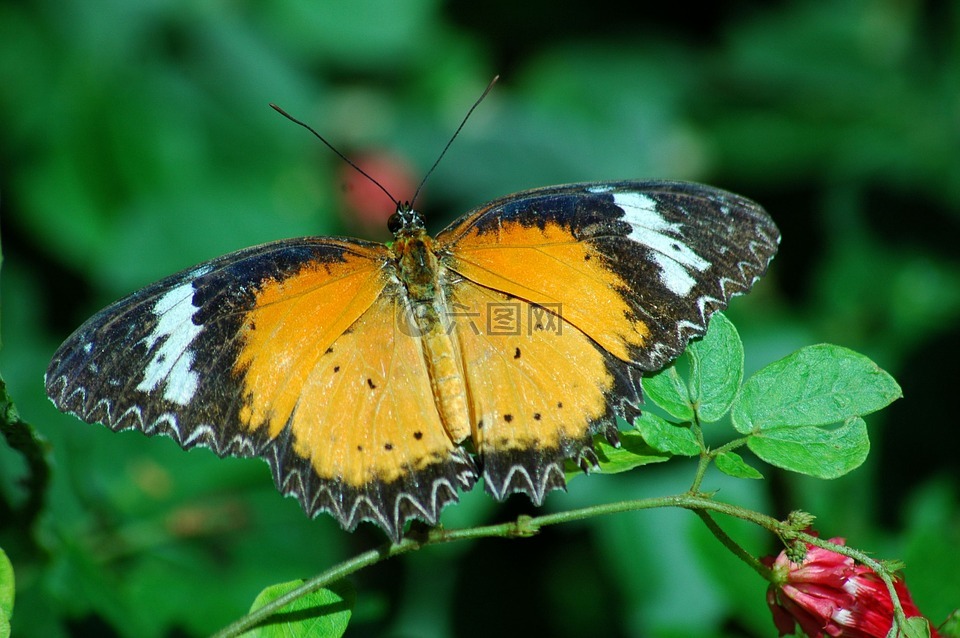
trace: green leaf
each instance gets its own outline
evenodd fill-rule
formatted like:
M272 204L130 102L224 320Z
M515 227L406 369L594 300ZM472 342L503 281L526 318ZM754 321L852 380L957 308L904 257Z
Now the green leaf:
M596 448L600 459L601 471L606 474L613 474L627 471L639 466L668 460L670 455L659 451L650 446L639 433L627 431L619 433L621 446L617 448L611 445L602 437L598 437Z
M946 638L953 637L960 637L960 610L953 610L947 618L939 627L939 631L940 635Z
M931 634L930 625L926 618L919 616L915 616L907 619L905 624L901 627L902 631L900 635L904 638L930 638Z
M691 429L683 425L674 424L651 413L645 411L635 422L636 428L645 441L654 449L674 455L687 456L696 456L700 454L700 447Z
M273 615L263 624L250 631L243 634L243 638L339 638L345 634L355 601L355 591L348 581L341 580L328 587L306 595L287 605L279 612ZM302 579L270 586L261 591L250 608L251 613L302 585Z
M5 552L0 547L0 638L9 638L11 630L10 623L13 613L15 590L15 583L13 567Z
M865 421L859 417L852 417L835 430L812 426L801 426L767 427L747 438L748 448L761 459L780 468L820 478L829 479L841 476L861 465L868 455L870 446Z
M722 472L728 475L736 478L755 479L762 479L763 477L759 471L746 463L740 455L733 452L724 452L717 455L715 459L716 467Z
M745 382L733 407L732 416L733 425L740 433L749 434L773 427L826 425L871 413L884 407L902 395L901 389L894 379L865 356L839 346L821 344L803 348L763 368Z
M650 376L645 376L642 380L642 386L646 397L651 400L671 415L682 421L692 421L694 417L693 409L688 390L674 364L657 373Z
M691 343L687 349L691 365L690 371L689 394L699 416L701 422L711 422L719 420L730 408L740 387L743 377L744 352L742 343L735 327L722 313L718 312L713 315L706 335L700 340Z

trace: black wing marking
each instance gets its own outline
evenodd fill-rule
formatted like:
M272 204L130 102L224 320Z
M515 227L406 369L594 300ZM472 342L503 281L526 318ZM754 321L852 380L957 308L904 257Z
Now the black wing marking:
M631 307L636 316L652 330L650 344L631 352L630 362L646 371L658 370L682 352L689 340L705 333L710 314L725 307L733 295L746 293L765 271L777 250L781 234L768 214L755 202L730 192L695 183L663 181L624 181L604 183L583 183L530 190L493 201L464 216L438 235L437 242L455 252L457 239L472 231L496 233L502 223L510 221L533 227L553 223L568 227L572 236L595 247L610 268L625 282L625 289L618 291ZM535 274L528 283L535 287Z

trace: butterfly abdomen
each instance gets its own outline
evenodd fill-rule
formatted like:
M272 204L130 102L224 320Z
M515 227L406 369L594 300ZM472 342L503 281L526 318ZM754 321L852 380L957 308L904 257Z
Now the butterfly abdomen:
M470 435L471 431L467 400L467 391L459 351L451 337L448 328L450 319L447 315L445 297L439 283L438 262L432 246L432 239L421 229L412 231L411 236L400 236L394 246L399 276L407 292L412 322L416 327L416 337L421 340L436 405L443 423L452 441L460 443Z
M441 414L441 418L450 437L456 444L464 441L471 433L465 378L461 366L459 353L450 336L443 331L434 330L422 337L435 400Z

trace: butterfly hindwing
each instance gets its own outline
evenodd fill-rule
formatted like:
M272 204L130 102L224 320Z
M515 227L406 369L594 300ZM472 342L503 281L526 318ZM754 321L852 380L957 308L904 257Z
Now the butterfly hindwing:
M617 360L551 308L530 303L522 299L463 279L452 285L456 334L463 360L472 418L475 425L474 443L482 461L486 489L499 500L514 492L525 492L539 506L548 490L564 486L564 460L574 458L582 467L594 467L598 461L593 449L593 434L603 433L612 441L616 441L615 415L635 417L640 400L639 372L632 374L629 366Z
M271 350L261 361L250 363L245 376L259 388L247 414L241 414L240 420L287 436L290 451L274 460L275 476L282 491L300 495L306 510L312 514L324 509L331 512L344 528L353 529L362 520L373 520L395 540L399 540L405 521L415 517L434 525L444 504L458 500L457 488L470 489L476 480L476 469L472 458L448 437L435 404L425 355L398 282L389 280L371 306L330 344L310 344L286 335L287 330L310 335L315 323L298 313L272 313L280 319L271 320L252 312L249 320L269 323ZM282 370L277 369L276 361L292 361ZM346 306L348 297L337 297Z

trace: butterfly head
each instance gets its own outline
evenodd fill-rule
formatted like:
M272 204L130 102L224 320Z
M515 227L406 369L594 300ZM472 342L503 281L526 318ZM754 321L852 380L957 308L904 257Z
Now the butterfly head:
M424 230L425 226L422 215L412 207L408 201L398 205L396 212L392 214L388 220L387 225L390 232L398 239L401 235Z

